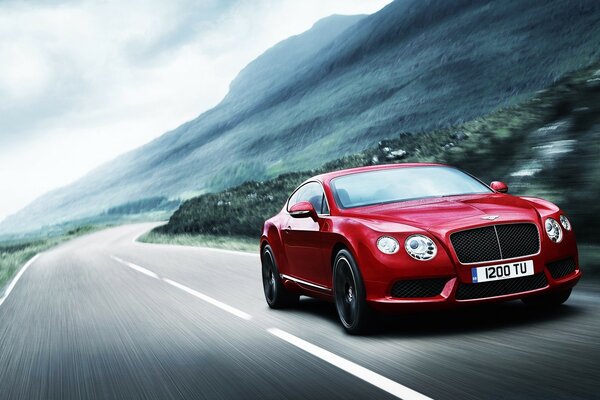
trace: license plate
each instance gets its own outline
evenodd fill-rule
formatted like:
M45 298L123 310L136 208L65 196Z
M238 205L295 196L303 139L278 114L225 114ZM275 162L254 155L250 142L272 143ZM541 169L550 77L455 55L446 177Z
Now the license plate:
M496 265L482 267L472 268L472 283L478 283L492 281L515 278L534 274L534 264L532 260L525 260L527 261L522 261Z

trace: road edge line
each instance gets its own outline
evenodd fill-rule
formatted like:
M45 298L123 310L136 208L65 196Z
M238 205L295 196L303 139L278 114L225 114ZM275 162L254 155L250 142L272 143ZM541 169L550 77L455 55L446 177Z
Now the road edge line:
M15 276L11 281L4 292L4 293L0 299L0 308L4 302L8 297L14 288L16 284L27 269L37 260L41 253L37 253L31 258L23 265Z

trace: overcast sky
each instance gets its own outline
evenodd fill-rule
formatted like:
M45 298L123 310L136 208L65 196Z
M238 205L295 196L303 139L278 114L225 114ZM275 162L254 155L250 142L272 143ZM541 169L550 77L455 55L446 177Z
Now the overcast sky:
M309 29L317 20L332 14L370 14L381 8L391 0L227 0L62 1L0 1L0 220L49 190L70 183L93 168L170 130L217 104L226 94L229 83L246 64L282 39Z

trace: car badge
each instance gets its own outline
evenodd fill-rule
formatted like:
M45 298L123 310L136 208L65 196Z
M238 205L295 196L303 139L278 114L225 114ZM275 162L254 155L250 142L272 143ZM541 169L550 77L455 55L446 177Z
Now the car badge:
M491 215L487 216L484 216L480 218L483 219L493 221L499 218L499 216L497 215Z

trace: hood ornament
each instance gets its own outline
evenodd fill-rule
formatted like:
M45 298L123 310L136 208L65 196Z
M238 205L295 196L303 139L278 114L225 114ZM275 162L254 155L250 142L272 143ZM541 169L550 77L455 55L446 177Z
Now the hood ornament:
M482 216L481 219L483 219L493 221L499 218L499 216L497 215L489 215L485 216Z

